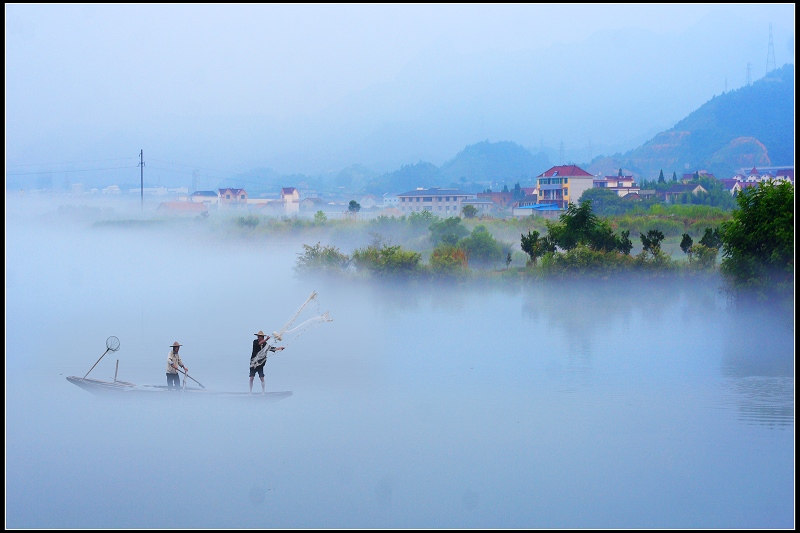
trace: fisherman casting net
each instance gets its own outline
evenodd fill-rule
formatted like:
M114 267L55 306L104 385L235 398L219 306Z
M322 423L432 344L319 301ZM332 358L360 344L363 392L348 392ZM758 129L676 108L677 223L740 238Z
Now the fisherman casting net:
M273 340L276 342L284 342L284 348L289 346L309 329L317 325L332 321L328 312L322 312L315 290L300 307L278 331L273 332L272 336L251 362L251 367L255 368L265 363L271 351L272 346L270 345L269 340Z

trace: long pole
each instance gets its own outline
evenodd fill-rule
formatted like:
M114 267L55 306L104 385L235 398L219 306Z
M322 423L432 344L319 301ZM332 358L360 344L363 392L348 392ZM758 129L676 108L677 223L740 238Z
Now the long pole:
M143 158L143 150L140 150L140 187L141 209L143 215L143 165L144 167Z

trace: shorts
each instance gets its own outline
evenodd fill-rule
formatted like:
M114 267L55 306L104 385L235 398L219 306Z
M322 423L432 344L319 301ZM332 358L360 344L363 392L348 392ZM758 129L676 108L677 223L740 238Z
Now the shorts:
M263 364L254 368L252 367L250 368L250 372L249 377L254 378L257 372L259 376L261 378L265 377L264 376L264 372L263 370L264 366Z

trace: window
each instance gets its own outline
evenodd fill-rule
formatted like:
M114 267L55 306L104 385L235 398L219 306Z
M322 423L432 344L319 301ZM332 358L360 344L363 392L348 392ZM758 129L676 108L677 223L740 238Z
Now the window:
M432 197L426 197L422 200L425 202L432 202Z
M230 199L231 197L230 193L229 195L228 193L226 196L226 199Z
M240 199L241 198L243 201L245 199L245 195L241 195Z

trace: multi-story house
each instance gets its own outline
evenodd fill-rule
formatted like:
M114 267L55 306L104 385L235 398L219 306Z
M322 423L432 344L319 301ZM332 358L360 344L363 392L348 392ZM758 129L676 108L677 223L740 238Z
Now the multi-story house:
M459 216L461 211L462 203L466 200L475 199L475 195L462 192L456 189L446 189L432 188L428 189L418 188L415 190L397 195L400 212L405 215L426 210L438 216L443 217Z
M618 196L623 197L629 194L639 194L640 189L636 184L632 175L619 175L617 176L606 176L603 178L597 178L593 179L593 187L606 189L615 192Z
M566 209L569 203L577 204L583 192L593 187L594 176L575 165L566 165L553 167L537 177L538 203L554 205L560 209Z
M232 188L227 188L223 189L219 189L219 202L220 206L229 207L246 207L247 203L247 194L244 189Z

